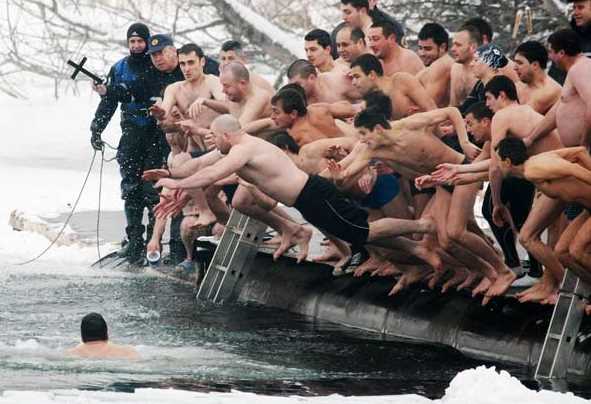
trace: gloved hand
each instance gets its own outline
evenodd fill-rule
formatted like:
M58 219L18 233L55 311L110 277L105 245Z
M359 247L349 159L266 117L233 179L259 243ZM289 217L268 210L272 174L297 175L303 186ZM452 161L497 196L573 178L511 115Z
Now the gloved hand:
M91 139L90 142L94 150L99 151L103 149L104 145L104 144L101 138L101 134L99 132L95 132L93 131L91 135Z

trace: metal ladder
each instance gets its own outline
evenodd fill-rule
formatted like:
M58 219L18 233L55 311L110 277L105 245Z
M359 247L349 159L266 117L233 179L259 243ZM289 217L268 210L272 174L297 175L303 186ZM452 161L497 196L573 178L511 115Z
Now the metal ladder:
M211 301L215 303L228 302L232 296L236 283L247 274L258 249L259 244L266 229L265 225L233 209L224 232L197 293L198 299Z
M588 296L590 289L570 270L566 268L559 295L541 353L535 374L535 379L562 379L566 378L571 355L575 345L577 336L584 314L584 309L586 302L584 298Z

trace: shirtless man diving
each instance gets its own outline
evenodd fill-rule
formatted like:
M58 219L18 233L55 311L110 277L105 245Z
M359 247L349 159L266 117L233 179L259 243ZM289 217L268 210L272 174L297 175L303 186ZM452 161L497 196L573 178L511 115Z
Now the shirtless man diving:
M162 179L156 184L170 189L204 187L235 173L244 181L246 181L271 198L288 206L295 206L310 223L318 227L330 235L351 243L354 249L362 249L364 244L370 243L397 248L399 244L394 236L405 234L433 232L433 224L429 221L416 221L386 218L368 224L366 212L352 204L327 180L317 176L311 176L296 167L289 157L277 147L261 139L249 135L243 132L237 119L229 114L217 118L212 124L218 151L225 156L214 164L204 168L183 180ZM161 207L162 213L169 214L180 208L178 204ZM301 259L306 257L308 239L302 241ZM326 206L333 208L327 210ZM417 248L411 248L416 252Z

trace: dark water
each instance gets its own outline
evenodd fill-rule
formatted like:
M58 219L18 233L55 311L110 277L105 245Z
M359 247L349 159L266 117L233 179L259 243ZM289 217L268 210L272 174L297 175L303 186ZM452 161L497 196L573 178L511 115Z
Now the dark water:
M125 274L93 271L85 268L60 268L55 275L53 265L25 270L0 267L0 390L43 390L64 388L129 391L139 387L172 388L201 391L227 391L233 389L264 394L323 395L337 393L344 395L418 394L439 399L456 373L485 363L464 356L448 348L379 340L374 335L266 308L240 305L217 306L194 301L191 288L166 279L147 274ZM90 311L102 312L109 324L113 342L137 345L144 359L136 362L90 361L63 358L61 351L76 344L79 338L79 320ZM534 388L524 369L499 365ZM588 388L572 385L570 389L583 396L591 396Z

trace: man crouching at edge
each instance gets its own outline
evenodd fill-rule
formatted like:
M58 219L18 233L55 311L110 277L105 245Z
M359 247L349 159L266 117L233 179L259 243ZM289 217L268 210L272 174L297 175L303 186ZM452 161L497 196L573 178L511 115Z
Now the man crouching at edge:
M211 128L214 133L217 148L224 156L214 164L202 169L185 179L177 180L162 177L155 186L173 189L184 189L208 186L234 173L241 178L242 187L247 186L257 200L273 200L298 209L309 223L317 227L339 247L347 251L343 255L347 258L363 249L363 244L370 243L394 249L402 249L414 255L421 256L419 246L413 244L409 239L400 240L400 235L434 232L434 226L431 221L384 218L368 223L367 213L349 200L330 181L318 176L311 176L299 169L281 149L263 140L244 133L237 119L229 115L223 115L212 121ZM157 215L167 215L175 213L183 206L183 190L176 200L162 204L157 207ZM300 248L299 262L307 256L309 237L296 241ZM147 171L143 179L158 180ZM352 250L341 240L349 242L352 246Z
M81 322L81 335L82 343L77 346L66 351L67 355L75 356L83 358L96 359L139 359L140 356L134 347L114 344L109 341L107 324L102 315L95 313L85 315Z

